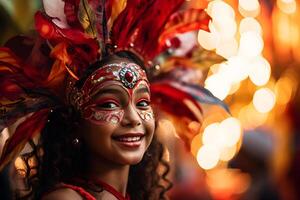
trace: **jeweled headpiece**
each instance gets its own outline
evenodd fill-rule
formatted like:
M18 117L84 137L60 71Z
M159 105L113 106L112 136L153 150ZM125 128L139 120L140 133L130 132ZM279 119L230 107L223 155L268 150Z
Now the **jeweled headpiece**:
M177 34L200 29L208 30L209 16L201 9L188 8L185 4L186 0L47 0L43 0L44 10L36 13L35 18L35 27L40 36L36 37L16 37L8 41L0 50L0 133L4 128L13 124L20 118L26 116L25 120L17 127L15 132L7 141L0 159L0 169L20 152L28 140L39 134L44 127L51 109L62 106L73 104L78 106L88 100L94 82L101 82L104 78L120 79L124 86L130 88L141 78L146 80L144 72L135 68L135 64L129 64L125 66L108 65L96 71L89 76L83 87L74 93L74 83L82 78L93 63L121 51L129 51L141 59L151 76L151 86L152 104L174 117L188 119L188 121L197 121L201 112L200 103L213 103L227 107L208 91L195 82L188 82L184 76L174 76L178 70L188 72L196 69L190 65L191 52L187 52L179 57L172 58L172 53L181 46ZM184 141L188 144L193 136L189 135L182 131L178 133ZM163 65L169 58L173 59L172 65Z
M73 105L79 110L85 104L90 101L92 97L97 91L103 82L110 81L118 81L122 83L124 87L131 89L139 82L143 80L148 83L149 83L147 78L146 73L141 67L134 63L128 63L122 62L120 63L116 63L104 65L104 66L98 69L90 75L84 83L81 89L79 89L74 86L74 82L70 81L67 90L66 94L68 95L68 101Z

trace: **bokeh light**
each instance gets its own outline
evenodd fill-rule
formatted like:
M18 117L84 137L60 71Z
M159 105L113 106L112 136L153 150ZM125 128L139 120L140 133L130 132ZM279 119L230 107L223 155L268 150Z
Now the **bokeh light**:
M282 105L287 104L290 100L293 94L293 87L294 89L293 81L288 77L281 77L277 82L275 86L276 99L277 103Z
M14 163L15 169L19 172L17 173L23 177L25 177L27 168L26 165L25 161L20 157L17 157Z
M220 123L220 132L223 132L226 136L224 141L224 145L227 147L230 147L235 145L239 140L241 136L241 125L238 119L231 117L224 120Z
M247 17L242 19L239 26L239 30L240 34L242 34L246 32L251 31L259 33L260 35L262 34L262 30L261 26L258 21L254 18L250 17Z
M265 113L271 111L275 104L275 97L274 92L267 88L262 88L258 90L257 90L254 95L253 98L253 103L255 108L258 112Z
M237 150L237 148L235 144L234 146L226 147L223 148L220 155L220 160L223 161L230 161L234 156Z
M221 0L215 0L210 2L207 7L207 13L213 18L218 18L223 16L227 16L233 18L234 18L235 14L235 13L232 7L223 1Z
M264 45L263 39L259 33L253 31L249 31L247 32L243 32L245 33L241 34L239 50L239 54L245 57L254 57L260 55L263 49Z
M256 17L260 12L260 5L258 1L259 0L239 0L239 6L238 8L240 13L245 17Z
M219 152L217 148L211 145L203 145L199 150L197 154L197 161L201 168L202 168L206 170L214 168L218 163L220 156Z
M208 50L212 50L216 48L217 44L219 39L218 34L217 34L213 32L209 32L201 30L198 33L198 41L200 45L204 48Z
M237 54L238 48L238 43L236 39L232 37L233 38L225 39L221 39L219 43L217 44L216 49L216 53L221 56L228 59L229 58Z
M213 74L206 79L205 84L205 88L209 90L217 97L222 100L225 99L228 94L230 90L230 84L227 80L226 77L222 76L218 74ZM220 87L221 86L223 87Z
M255 85L260 86L264 85L269 81L271 73L271 68L269 62L264 58L260 56L253 59L252 59L251 63L251 67L249 69L249 77L250 79Z
M291 14L295 13L297 9L297 5L295 0L277 0L277 5L279 9L283 12L287 14Z

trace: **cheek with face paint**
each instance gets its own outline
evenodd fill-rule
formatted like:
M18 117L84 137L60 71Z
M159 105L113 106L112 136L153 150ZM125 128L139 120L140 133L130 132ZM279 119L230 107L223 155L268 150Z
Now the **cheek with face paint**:
M114 111L106 110L100 110L93 107L86 108L83 114L84 118L97 125L103 125L109 123L114 124L118 124L122 119L124 115L124 110L112 110Z
M141 110L138 110L137 112L142 120L147 121L152 120L154 119L154 115L152 109L145 111Z

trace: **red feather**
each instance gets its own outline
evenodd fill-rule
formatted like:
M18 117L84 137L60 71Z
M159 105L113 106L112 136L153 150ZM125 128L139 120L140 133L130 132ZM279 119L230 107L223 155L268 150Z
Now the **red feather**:
M112 30L112 43L117 45L117 50L122 50L127 49L134 50L137 54L142 56L146 62L152 60L152 58L158 54L158 39L160 35L164 28L165 24L171 15L177 10L178 10L184 1L185 0L159 0L161 1L153 0L128 0L126 7L121 13L115 21ZM131 48L130 44L134 44L134 48Z
M190 109L184 102L184 100L188 100L194 104L196 108L198 108L201 113L203 111L202 110L200 106L196 100L190 95L189 94L170 85L166 83L152 83L150 87L151 90L152 102L163 110L173 115L178 116L186 117L193 121L198 121L198 119Z
M27 142L35 136L40 133L40 132L44 127L47 121L49 110L50 109L44 109L34 113L33 115L28 118L18 126L14 134L6 141L0 160L0 172L6 164L19 154L24 147L26 143Z
M80 23L77 17L78 10L79 6L80 0L64 0L65 2L64 12L66 16L67 21L70 26L78 28L82 28Z
M186 10L178 12L174 14L170 17L170 21L166 24L165 28L161 35L160 34L159 42L161 46L164 46L166 40L175 36L176 34L188 32L190 31L202 29L206 31L209 31L208 25L211 18L209 16L203 9L188 9L190 10Z
M73 43L74 44L88 44L92 43L93 40L96 45L97 41L91 38L86 34L82 32L83 31L78 29L72 28L66 28L64 29L59 27L52 22L50 17L49 17L45 14L39 11L35 14L35 25L36 29L40 34L43 38L58 42L64 41L68 41Z

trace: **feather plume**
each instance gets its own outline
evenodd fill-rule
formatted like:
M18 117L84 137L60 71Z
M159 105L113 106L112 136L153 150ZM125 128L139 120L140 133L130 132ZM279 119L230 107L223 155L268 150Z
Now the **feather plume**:
M165 29L164 30L161 34L159 38L159 42L161 46L163 46L168 38L171 38L180 33L186 33L186 32L195 30L202 29L206 31L209 31L208 24L211 18L208 15L203 9L190 9L188 10L180 11L176 13L173 14L170 18L169 22L165 25Z
M84 32L88 33L91 37L95 37L97 36L96 23L95 25L96 19L96 18L95 14L89 4L87 0L81 0L79 4L78 15L79 22L80 22L83 28Z
M45 125L47 121L49 109L43 109L41 110L36 112L22 123L18 126L15 132L6 142L1 155L0 162L0 171L15 157L19 154L24 147L27 142L35 136L40 133L40 132Z
M112 5L106 5L106 7L111 8L111 13L108 13L107 11L107 15L109 18L108 22L107 23L108 31L109 33L115 20L121 12L125 9L127 2L127 0L111 0L106 2ZM108 8L107 10L109 11Z
M101 52L105 53L105 45L108 38L107 28L105 2L104 0L96 1L81 0L79 4L78 14L78 18L85 32L89 34L92 38L97 38L98 41L100 46Z

